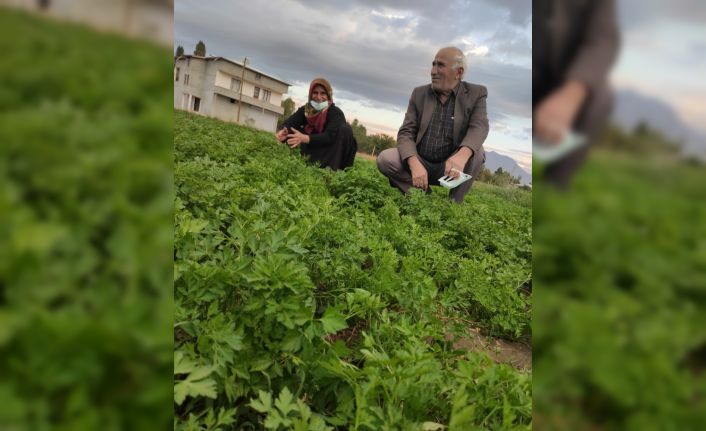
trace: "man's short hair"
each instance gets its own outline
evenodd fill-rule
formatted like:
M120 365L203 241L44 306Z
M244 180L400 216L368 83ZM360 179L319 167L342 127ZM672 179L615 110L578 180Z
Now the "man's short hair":
M457 47L453 46L449 46L441 49L446 50L446 49L455 51L452 57L454 60L452 67L455 70L459 68L459 67L463 67L463 73L461 77L462 79L467 69L467 59L465 55L462 50Z

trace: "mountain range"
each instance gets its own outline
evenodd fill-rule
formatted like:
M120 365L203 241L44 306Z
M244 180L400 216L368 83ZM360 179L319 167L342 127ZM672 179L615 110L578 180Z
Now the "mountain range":
M659 130L667 137L675 141L683 143L682 147L684 155L706 158L706 133L694 129L682 121L675 109L665 102L656 98L639 93L633 90L623 89L617 89L615 93L615 103L613 113L613 121L627 130L632 130L641 122L646 123L649 127Z
M505 171L509 172L512 176L520 178L521 184L528 184L532 182L532 178L531 173L526 172L514 159L508 156L497 153L497 152L486 150L486 157L485 168L489 170L491 173L495 172L498 168L502 168Z

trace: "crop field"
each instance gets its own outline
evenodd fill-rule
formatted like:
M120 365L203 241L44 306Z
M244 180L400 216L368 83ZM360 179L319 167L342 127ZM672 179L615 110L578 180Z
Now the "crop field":
M450 204L441 188L429 197L418 191L407 197L392 189L371 161L359 160L349 172L334 172L307 165L297 152L277 143L270 134L182 112L175 112L175 124L174 341L174 397L176 429L415 430L531 429L531 371L492 361L487 354L456 347L473 331L519 343L531 344L532 238L531 192L476 183L462 206Z
M706 260L706 171L703 166L670 160L662 156L651 158L601 150L595 152L568 193L560 194L540 185L534 187L534 269L536 280L533 321L534 375L534 426L543 430L706 430Z
M173 164L171 53L168 49L14 11L0 7L0 47L4 55L0 65L0 229L0 430L151 430L172 428L172 302Z

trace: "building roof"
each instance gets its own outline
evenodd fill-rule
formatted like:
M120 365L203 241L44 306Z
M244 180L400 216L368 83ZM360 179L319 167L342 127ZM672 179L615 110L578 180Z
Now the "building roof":
M244 67L242 63L223 57L219 56L210 56L204 57L193 55L182 55L177 58L177 60L181 58L191 58L202 59L206 61L217 61L221 60L232 64L240 67ZM247 65L245 68L246 69L267 77L288 86L292 86L293 85L281 79L270 74L266 73Z

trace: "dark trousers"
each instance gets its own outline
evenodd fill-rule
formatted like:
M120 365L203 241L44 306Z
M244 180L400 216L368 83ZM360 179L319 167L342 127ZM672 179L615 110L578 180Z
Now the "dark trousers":
M346 122L339 127L332 145L316 145L306 144L301 146L301 152L309 157L309 161L317 163L322 168L330 168L334 170L344 169L353 165L357 148L357 144L351 128Z
M406 194L412 186L412 178L410 169L406 161L402 160L397 148L391 148L383 151L378 155L377 160L378 169L389 179L390 184ZM470 189L475 179L481 172L485 159L485 154L482 146L468 161L463 169L464 173L471 175L471 179L455 188L450 190L448 197L458 203L462 203L463 199ZM439 185L438 179L444 175L443 168L443 162L438 164L428 162L417 156L425 167L427 169L429 185Z

